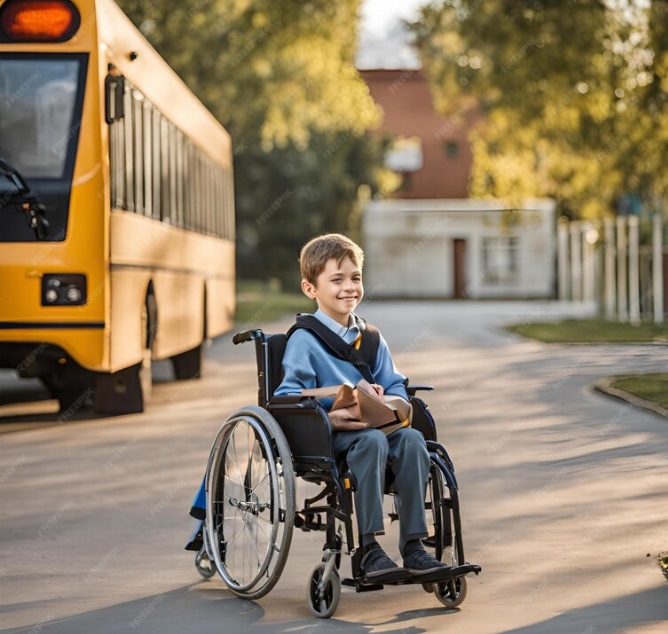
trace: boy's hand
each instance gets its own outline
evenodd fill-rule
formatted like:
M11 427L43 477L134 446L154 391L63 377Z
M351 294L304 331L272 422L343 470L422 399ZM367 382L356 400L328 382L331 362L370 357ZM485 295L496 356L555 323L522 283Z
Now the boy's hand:
M382 398L384 394L384 390L381 384L371 384L371 386L380 398Z
M329 412L328 415L333 431L355 431L370 428L370 424L361 421L353 416L349 409L338 409Z

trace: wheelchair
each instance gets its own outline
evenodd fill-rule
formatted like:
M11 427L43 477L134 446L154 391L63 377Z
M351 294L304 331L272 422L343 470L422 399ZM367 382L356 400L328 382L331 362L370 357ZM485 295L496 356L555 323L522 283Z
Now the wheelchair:
M362 548L357 548L353 525L353 505L354 479L340 458L332 453L332 431L326 410L316 398L301 396L271 397L281 380L283 356L287 341L285 334L268 335L257 329L235 334L233 344L254 341L258 373L258 404L240 408L225 420L213 442L206 470L206 514L202 530L203 544L196 556L196 569L206 579L218 573L232 593L241 599L256 600L268 594L278 581L286 563L294 529L325 532L322 561L315 566L308 579L306 595L310 612L318 618L330 618L338 607L342 585L355 587L358 592L381 589L388 584L378 580L369 583L361 570ZM409 386L407 390L413 407L412 425L424 435L431 460L430 473L425 500L425 508L434 530L422 543L434 550L435 557L451 566L414 581L409 578L391 583L419 583L447 608L455 608L463 602L467 593L466 574L482 572L480 566L465 562L457 484L453 464L444 446L437 442L434 421L425 402L415 396L416 391L433 389L428 386ZM295 483L297 477L316 485L317 494L297 506ZM351 578L341 579L339 571L345 544L345 554L351 555ZM391 484L385 493L392 494Z

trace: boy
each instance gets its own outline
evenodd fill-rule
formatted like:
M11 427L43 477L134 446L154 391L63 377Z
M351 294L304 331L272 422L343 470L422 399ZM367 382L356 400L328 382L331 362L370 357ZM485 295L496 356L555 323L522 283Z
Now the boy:
M415 578L447 566L423 549L421 539L427 535L424 507L424 497L429 473L430 461L423 436L416 430L406 426L387 435L364 422L352 419L349 410L329 411L332 428L335 455L346 456L348 466L356 481L355 505L363 555L361 566L367 579L399 580L408 572ZM302 248L300 255L301 290L319 306L314 316L350 344L360 343L366 324L353 312L363 298L362 272L363 253L360 247L348 238L339 234L328 234L313 239ZM356 385L363 377L351 363L330 354L317 336L305 329L299 329L289 338L283 361L284 379L275 392L276 396L299 394L305 389L330 386L345 383ZM375 539L375 535L383 532L383 491L387 464L394 472L400 528L400 549L403 559L403 570L392 561ZM406 379L394 366L387 344L381 335L377 353L371 369L375 382L374 387L380 396L384 394L398 396L408 401ZM324 407L331 408L332 398L322 400Z

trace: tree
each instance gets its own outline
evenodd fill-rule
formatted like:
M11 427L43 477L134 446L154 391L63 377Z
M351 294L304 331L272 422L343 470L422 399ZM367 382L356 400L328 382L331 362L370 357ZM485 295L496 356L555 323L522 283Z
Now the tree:
M447 112L475 103L486 116L473 138L474 158L471 188L472 195L494 195L514 202L528 195L548 195L557 198L561 211L572 216L595 217L608 213L622 194L634 191L647 201L658 191L664 191L668 177L662 165L668 153L668 112L665 107L668 94L667 1L637 2L630 0L571 0L562 3L551 0L450 0L423 9L413 29L441 109Z
M121 6L159 52L228 129L235 145L235 179L238 237L238 268L241 276L276 276L291 283L300 246L316 233L331 231L354 231L359 188L369 187L374 192L390 178L382 166L386 142L368 134L380 119L378 111L354 65L359 0L345 0L334 3L327 0L284 0L279 3L268 0L200 0L196 2L121 0Z

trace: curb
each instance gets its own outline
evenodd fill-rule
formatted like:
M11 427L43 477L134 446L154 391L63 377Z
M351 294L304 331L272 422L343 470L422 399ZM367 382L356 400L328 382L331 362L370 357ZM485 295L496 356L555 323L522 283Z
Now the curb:
M625 391L611 386L614 378L606 378L598 380L594 384L594 389L606 394L616 397L629 403L636 407L649 410L663 417L668 419L668 409L662 407L654 403L638 397Z

